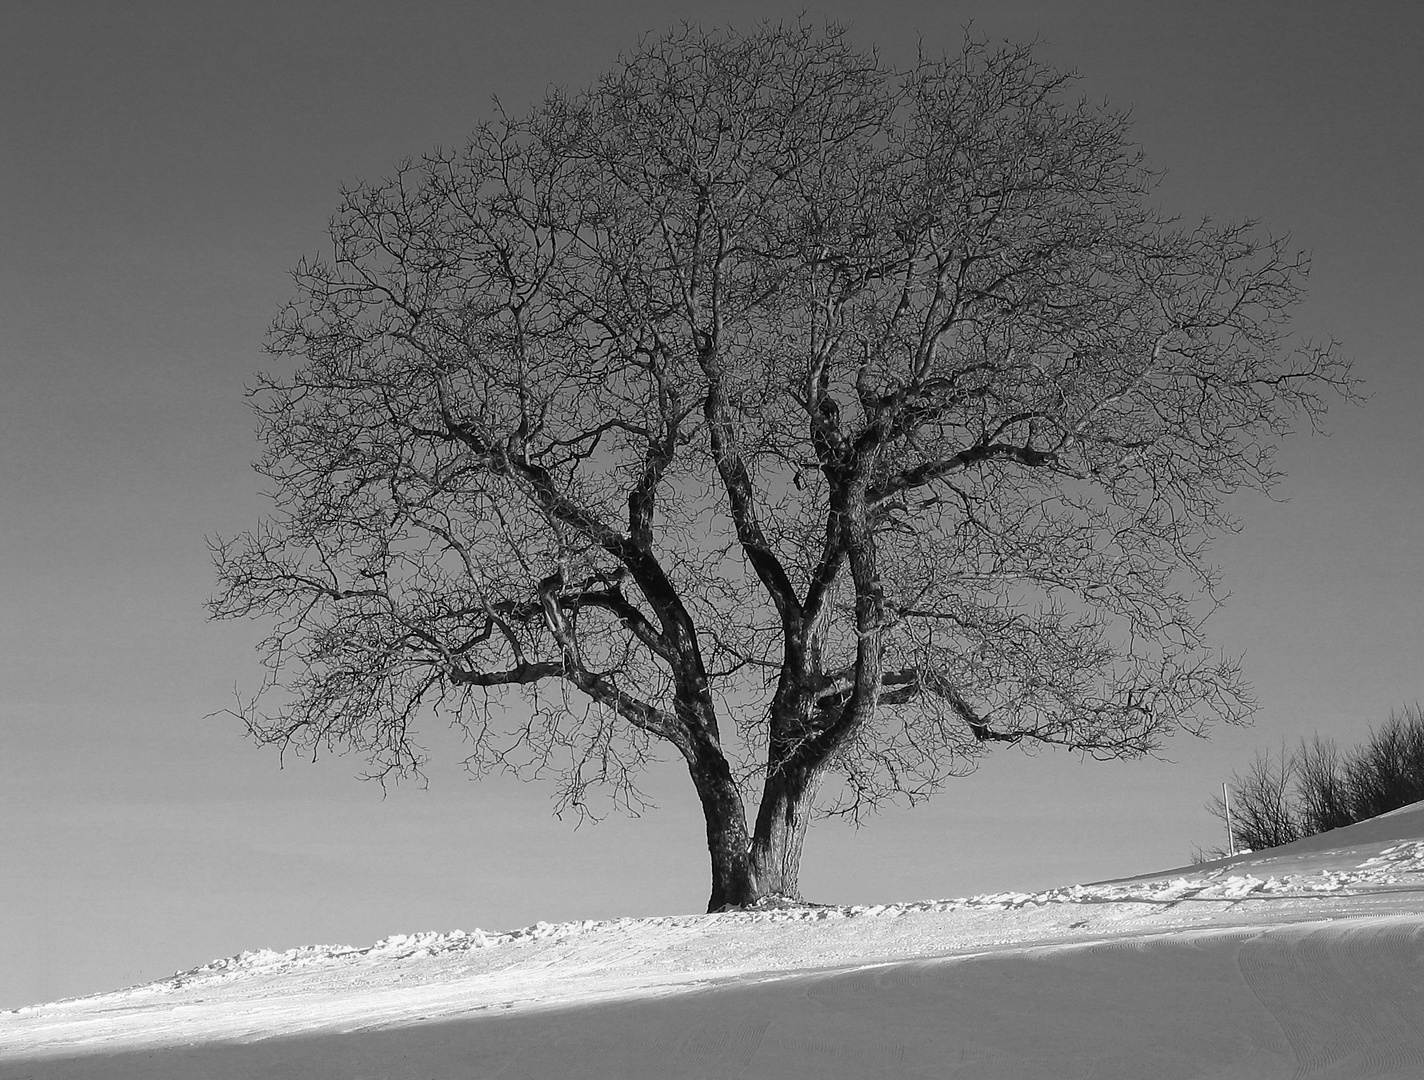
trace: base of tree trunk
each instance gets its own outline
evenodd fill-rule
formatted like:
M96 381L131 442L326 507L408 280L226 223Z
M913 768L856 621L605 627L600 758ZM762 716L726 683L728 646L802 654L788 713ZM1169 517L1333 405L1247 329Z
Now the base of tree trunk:
M766 897L779 897L793 905L802 905L799 883L799 867L811 809L820 778L816 769L794 768L789 765L772 774L766 782L751 845L750 863L757 882Z
M740 905L732 904L725 904L718 908L709 910L709 913L740 911L827 909L837 906L829 904L808 901L775 893L768 893L752 902Z

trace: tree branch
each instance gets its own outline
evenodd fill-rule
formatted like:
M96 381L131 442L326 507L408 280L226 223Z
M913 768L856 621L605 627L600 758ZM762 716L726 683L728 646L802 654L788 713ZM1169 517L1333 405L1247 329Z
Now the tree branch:
M708 391L704 407L713 457L727 495L729 509L742 549L777 610L789 647L802 637L802 609L788 575L767 539L757 519L754 489L750 473L738 447L734 423L717 359L710 353L703 357L703 369L708 379Z
M911 469L905 470L873 486L867 494L872 506L895 495L921 487L936 480L966 470L974 465L994 460L1008 460L1033 468L1058 466L1059 458L1057 452L1039 450L1029 446L995 442L981 442L947 457L926 462Z

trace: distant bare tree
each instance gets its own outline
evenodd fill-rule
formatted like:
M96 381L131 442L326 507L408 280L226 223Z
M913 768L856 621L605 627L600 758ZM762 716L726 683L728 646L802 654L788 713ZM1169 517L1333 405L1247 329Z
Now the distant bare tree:
M1283 745L1277 755L1258 751L1243 775L1234 776L1230 785L1231 797L1230 812L1231 834L1237 850L1254 851L1289 843L1305 835L1292 795L1297 776L1299 756L1287 753ZM1207 807L1218 819L1227 820L1225 801L1221 796L1214 796ZM1211 852L1219 858L1224 852Z
M1424 799L1424 715L1416 704L1391 713L1388 719L1361 745L1343 754L1332 739L1316 735L1287 754L1284 744L1275 758L1259 751L1243 776L1235 774L1230 782L1232 837L1237 844L1254 851L1363 821ZM1226 802L1219 795L1208 801L1207 810L1221 821L1227 821ZM1223 857L1225 851L1194 851L1194 862Z
M1369 740L1352 754L1343 767L1344 783L1353 820L1363 820L1424 799L1424 717L1417 706L1406 707L1401 711L1392 713L1379 729L1371 731Z
M1284 333L1306 269L1303 259L1249 225L1178 225L1150 205L1152 185L1122 116L1070 98L1071 81L1021 48L978 45L895 72L830 30L791 26L738 35L685 29L641 44L596 85L480 127L461 153L436 153L347 193L331 225L332 254L298 266L295 299L278 317L269 347L281 364L255 392L273 515L250 533L215 543L220 586L214 616L269 618L269 687L241 710L255 739L292 747L344 746L367 756L379 776L420 769L416 728L433 705L471 739L470 768L555 777L565 806L582 810L593 786L636 805L636 770L662 744L684 758L705 817L712 868L711 908L797 894L802 841L813 809L858 816L890 797L924 798L996 744L1060 745L1105 759L1149 754L1172 732L1244 720L1252 706L1236 664L1207 647L1202 623L1216 602L1206 544L1232 525L1223 499L1278 478L1271 450L1293 422L1313 424L1349 374L1333 345L1292 345ZM743 796L760 790L750 823Z
M1299 802L1298 813L1301 832L1305 835L1312 835L1350 824L1354 821L1345 763L1334 740L1316 734L1308 744L1303 738L1294 760Z

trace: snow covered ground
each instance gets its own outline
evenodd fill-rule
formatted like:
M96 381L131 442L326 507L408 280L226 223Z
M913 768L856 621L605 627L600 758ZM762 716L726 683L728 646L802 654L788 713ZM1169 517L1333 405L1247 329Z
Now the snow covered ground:
M397 936L364 948L328 946L244 953L144 986L0 1013L0 1080L309 1077L669 1080L686 1077L844 1078L1151 1078L1424 1077L1424 808L1423 804L1265 853L1138 878L1049 890L877 907L805 908L535 926L510 932L458 931Z

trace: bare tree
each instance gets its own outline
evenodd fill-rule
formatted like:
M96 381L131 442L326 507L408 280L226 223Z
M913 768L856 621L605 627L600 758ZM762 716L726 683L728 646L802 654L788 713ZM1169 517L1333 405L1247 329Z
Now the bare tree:
M1231 802L1229 819L1223 796L1214 796L1208 803L1208 810L1221 820L1230 822L1232 839L1238 851L1256 851L1289 843L1310 834L1297 799L1292 797L1300 785L1301 753L1287 753L1283 744L1275 758L1268 752L1258 751L1242 776L1234 775L1231 782ZM1224 857L1224 851L1203 852L1207 857Z
M1297 814L1302 835L1313 835L1350 824L1356 820L1352 811L1347 769L1347 759L1343 758L1334 740L1316 733L1309 743L1302 739L1296 754L1295 772L1297 779Z
M1070 98L1071 81L1021 48L976 45L893 72L838 31L791 26L738 35L686 29L641 44L596 85L479 127L466 148L404 163L389 181L348 190L331 226L332 255L298 266L296 299L278 317L269 349L282 362L254 394L275 512L253 532L215 544L220 584L214 615L268 617L270 686L242 712L255 738L294 747L341 746L365 753L380 776L420 769L416 726L433 706L469 735L472 770L554 776L567 809L599 785L635 804L637 768L663 743L685 759L707 822L712 908L798 894L798 860L813 809L858 816L890 797L924 798L995 744L1059 745L1106 759L1151 753L1168 733L1245 719L1252 705L1236 664L1207 647L1202 623L1216 602L1207 542L1232 526L1223 498L1276 479L1271 448L1292 422L1316 423L1327 393L1350 388L1334 345L1291 344L1284 329L1307 267L1284 243L1245 225L1180 226L1151 207L1152 184L1121 116ZM761 788L750 823L743 798Z
M1371 730L1369 739L1349 756L1341 771L1352 820L1360 821L1424 799L1424 717L1417 704L1392 713L1380 728Z

